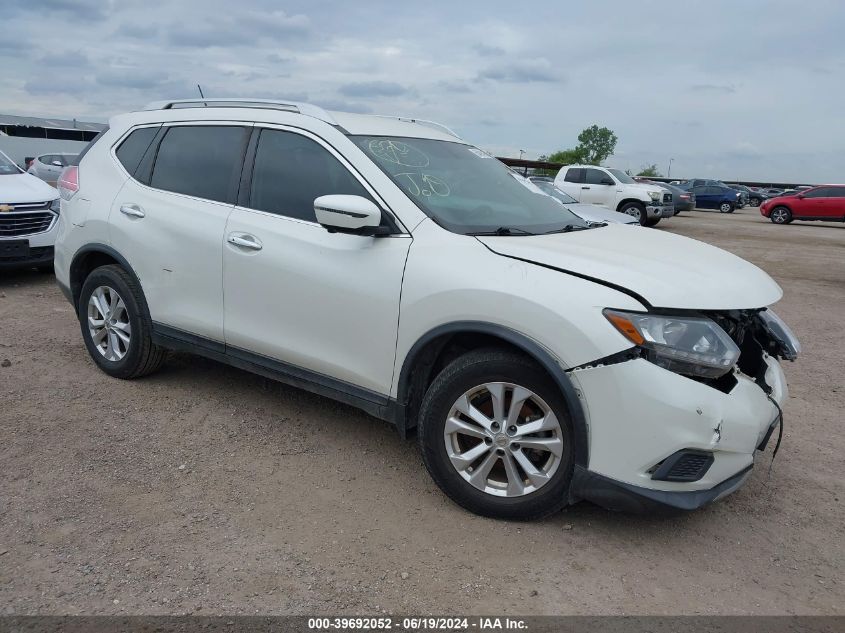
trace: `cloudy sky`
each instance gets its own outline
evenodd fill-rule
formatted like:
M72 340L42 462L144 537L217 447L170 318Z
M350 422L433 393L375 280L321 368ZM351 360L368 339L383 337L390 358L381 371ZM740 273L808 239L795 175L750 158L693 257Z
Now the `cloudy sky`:
M612 128L619 137L616 154L607 163L628 170L655 162L664 175L671 157L673 176L845 183L845 4L840 0L629 1L529 3L463 0L324 2L316 0L4 0L0 9L4 33L0 45L0 113L102 120L155 99L194 97L199 82L207 96L242 96L307 100L332 109L412 116L442 121L474 143L498 155L517 156L522 148L528 158L575 145L578 131L594 123Z

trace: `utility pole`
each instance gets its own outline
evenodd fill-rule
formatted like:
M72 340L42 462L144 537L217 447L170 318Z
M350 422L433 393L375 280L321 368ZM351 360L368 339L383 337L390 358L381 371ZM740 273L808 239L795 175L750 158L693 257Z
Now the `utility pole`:
M521 160L523 155L525 152L525 150L521 150L523 149L519 150L520 153L519 158Z
M672 163L674 160L674 158L670 158L667 173L667 178L670 178L671 176L671 169Z

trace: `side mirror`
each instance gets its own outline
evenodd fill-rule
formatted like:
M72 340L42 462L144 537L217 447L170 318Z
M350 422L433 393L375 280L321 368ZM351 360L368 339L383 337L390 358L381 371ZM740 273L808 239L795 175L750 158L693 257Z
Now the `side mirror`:
M799 199L803 199L805 198L805 194L801 193L800 193L795 196Z
M361 196L332 194L318 197L314 201L314 208L317 221L330 232L338 232L372 236L390 234L390 229L381 226L382 212L373 202Z
M613 180L609 178L602 178L598 184L611 186L615 184Z
M63 167L63 165L61 161L55 160L57 161L52 161L51 164L53 166L59 167Z

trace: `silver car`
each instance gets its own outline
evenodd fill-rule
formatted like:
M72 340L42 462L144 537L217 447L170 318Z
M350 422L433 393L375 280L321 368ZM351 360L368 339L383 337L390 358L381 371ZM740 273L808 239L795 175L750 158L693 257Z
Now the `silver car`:
M47 182L52 183L56 182L64 168L71 164L78 154L72 153L52 153L37 156L33 159L27 171L31 174Z

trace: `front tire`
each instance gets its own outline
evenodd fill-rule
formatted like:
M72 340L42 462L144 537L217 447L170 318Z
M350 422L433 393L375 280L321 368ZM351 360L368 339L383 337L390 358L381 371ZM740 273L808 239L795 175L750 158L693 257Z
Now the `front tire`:
M453 501L474 513L500 519L537 519L558 511L568 503L574 460L574 435L563 398L557 385L529 359L515 353L493 349L469 352L449 364L432 382L422 402L419 417L418 440L425 464L434 481Z
M761 199L752 197L751 199L750 197L750 205L755 208L760 206L761 202Z
M778 206L771 211L770 218L773 223L778 224L788 224L792 222L793 218L791 210L784 206Z
M721 213L733 213L735 207L733 203L725 202L720 205L719 209Z
M627 214L637 218L641 226L647 226L647 219L645 206L637 202L629 202L619 207L619 212Z
M108 265L97 268L89 274L83 285L78 304L78 316L86 348L97 366L107 374L116 378L129 379L147 375L157 370L166 358L166 350L152 343L152 329L150 321L142 308L145 304L140 286L124 269L116 265Z

